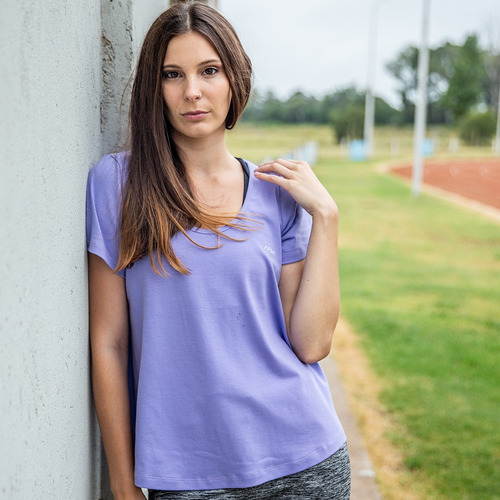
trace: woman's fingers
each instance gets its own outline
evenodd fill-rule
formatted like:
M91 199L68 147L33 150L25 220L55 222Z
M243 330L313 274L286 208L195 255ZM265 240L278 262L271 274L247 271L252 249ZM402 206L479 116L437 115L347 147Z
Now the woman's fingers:
M255 170L255 175L258 179L275 184L276 184L286 189L287 189L287 183L291 181L280 175L276 175L275 173L265 173L261 171L260 171Z
M258 168L270 165L280 165L287 168L291 170L295 170L301 166L302 165L307 165L308 167L307 162L280 158L275 160L267 162L264 162L258 166L260 167Z
M260 165L259 166L256 171L259 172L269 173L271 172L282 176L287 178L294 172L299 168L298 162L287 160L280 159L272 162L267 162Z
M333 200L327 191L317 178L311 168L306 162L293 160L278 159L274 161L263 163L256 169L255 173L256 177L262 180L276 184L283 188L307 211L312 215L319 210L334 209L335 205Z

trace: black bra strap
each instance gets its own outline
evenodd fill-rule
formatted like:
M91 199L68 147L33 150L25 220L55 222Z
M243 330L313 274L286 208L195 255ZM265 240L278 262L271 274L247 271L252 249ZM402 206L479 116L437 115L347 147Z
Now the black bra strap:
M240 158L236 158L240 163L243 169L244 175L244 188L243 201L245 200L248 189L250 174L249 168L245 161L244 160Z

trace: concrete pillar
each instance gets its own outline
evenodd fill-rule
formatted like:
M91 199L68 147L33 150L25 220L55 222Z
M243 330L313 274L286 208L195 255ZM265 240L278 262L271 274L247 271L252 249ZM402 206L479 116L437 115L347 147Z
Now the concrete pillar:
M101 129L104 151L109 152L122 149L125 144L127 137L128 106L131 87L131 79L135 63L133 23L134 16L132 0L122 0L118 2L111 0L101 0L102 32L101 36L102 64L101 115Z
M90 393L85 235L85 185L89 166L101 156L100 119L101 75L100 46L100 1L92 0L86 2L2 0L0 24L0 391L0 499L23 498L88 500L98 498L95 446L96 426Z
M197 0L203 3L207 4L217 9L218 7L218 0ZM170 4L173 5L179 3L183 3L187 1L188 0L170 0Z

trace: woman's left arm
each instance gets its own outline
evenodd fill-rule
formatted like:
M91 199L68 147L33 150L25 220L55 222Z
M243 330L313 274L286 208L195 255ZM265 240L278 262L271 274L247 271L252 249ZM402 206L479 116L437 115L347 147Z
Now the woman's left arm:
M255 177L277 184L286 190L312 217L312 228L305 260L290 264L283 265L279 286L289 340L296 355L303 363L314 363L326 357L330 352L333 333L338 319L340 306L337 247L338 219L338 209L333 199L316 177L309 165L304 162L280 159L275 161L261 164L255 172Z

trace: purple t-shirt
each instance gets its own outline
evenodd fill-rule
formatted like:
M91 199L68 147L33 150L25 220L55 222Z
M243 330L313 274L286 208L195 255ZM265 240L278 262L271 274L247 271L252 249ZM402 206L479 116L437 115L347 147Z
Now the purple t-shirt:
M319 364L303 364L292 351L287 335L278 287L281 266L305 258L312 219L283 189L254 177L255 166L248 162L251 178L241 212L263 222L256 231L245 232L231 228L222 228L227 235L244 241L221 240L219 249L201 249L179 233L172 240L177 255L191 273L185 277L164 262L170 277L159 277L152 269L147 256L119 275L125 277L131 329L135 411L135 482L140 487L163 490L191 490L248 487L303 470L329 457L345 442L345 436L333 406L327 382ZM126 177L127 154L105 155L90 171L87 194L87 228L88 250L104 259L112 269L118 260L118 227L122 187ZM205 229L190 229L187 234L202 246L217 246L217 237Z

